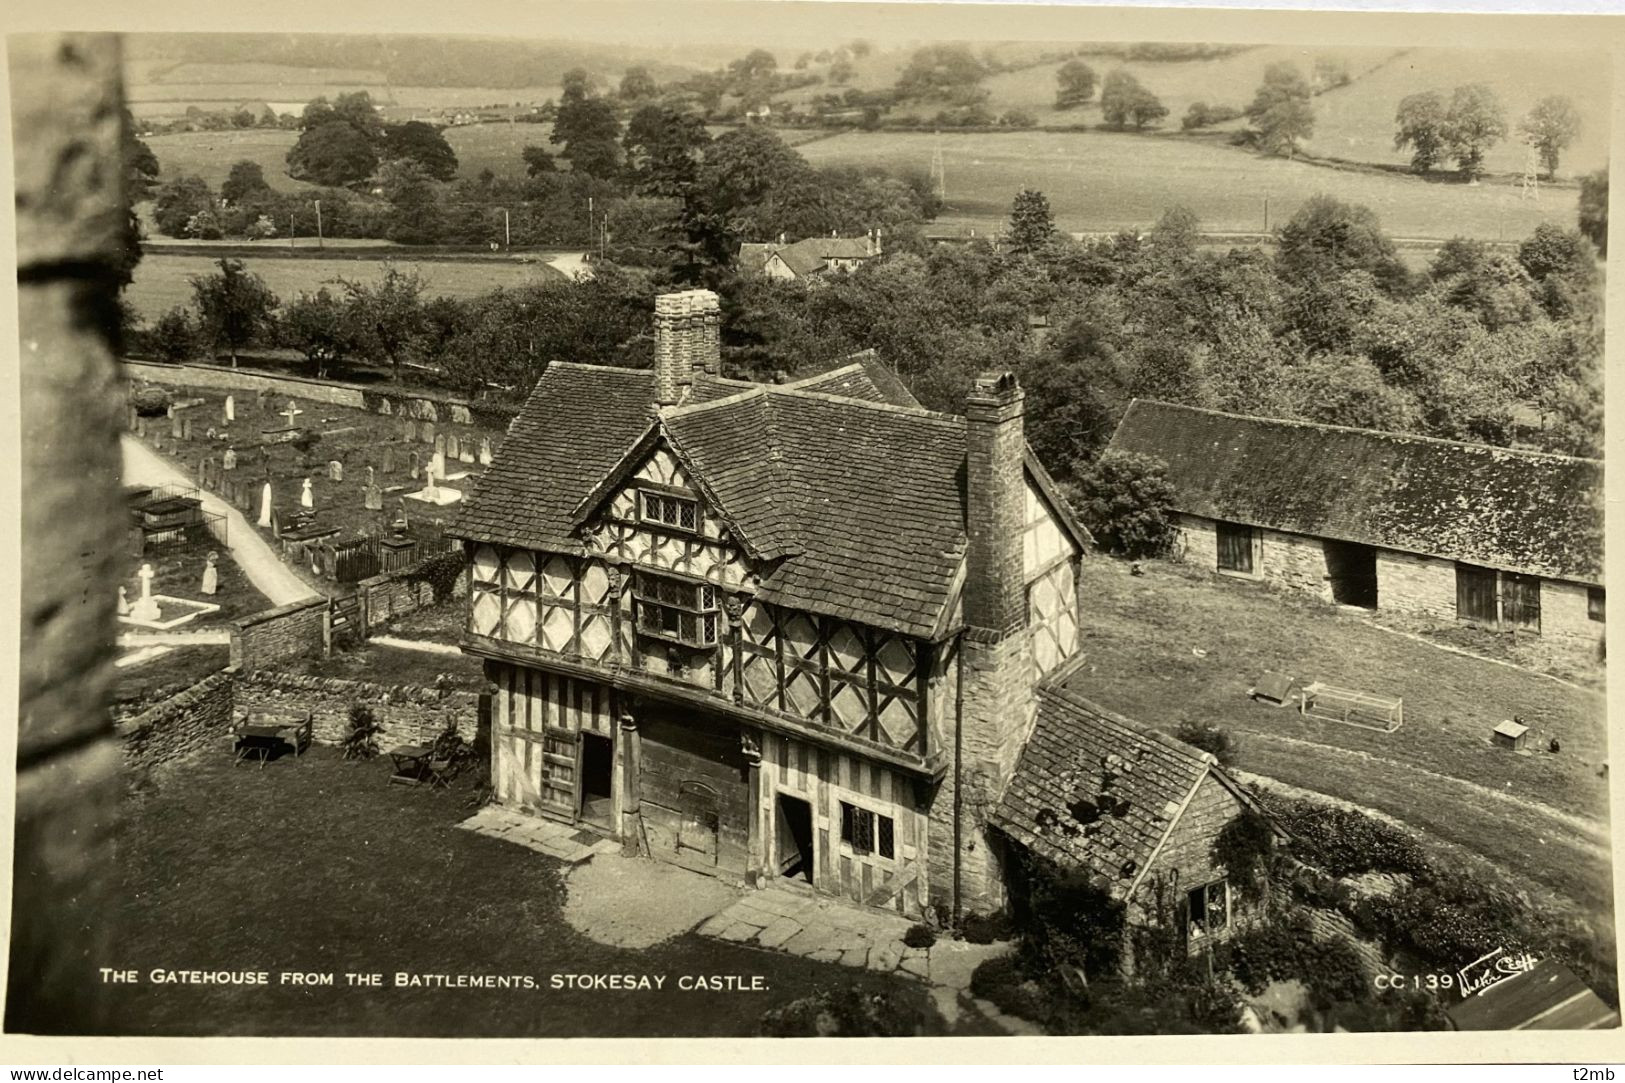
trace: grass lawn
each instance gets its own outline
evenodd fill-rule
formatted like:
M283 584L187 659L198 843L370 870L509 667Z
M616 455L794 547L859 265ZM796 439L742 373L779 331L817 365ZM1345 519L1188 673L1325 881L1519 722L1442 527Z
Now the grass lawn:
M1271 228L1280 225L1308 198L1322 193L1371 207L1392 237L1445 239L1459 234L1488 239L1522 239L1544 220L1571 228L1579 199L1576 190L1543 189L1538 202L1523 201L1514 187L1491 184L1475 186L1429 182L1403 175L1350 172L1259 155L1206 141L1110 132L1048 132L1028 130L999 133L923 133L853 132L809 143L800 152L813 164L886 164L929 169L935 149L943 151L948 199L937 226L986 231L1006 228L1014 194L1027 186L1045 192L1059 227L1073 232L1148 227L1171 205L1189 206L1207 231L1258 231L1264 226L1264 201L1268 197Z
M575 932L562 917L564 867L546 856L454 827L473 812L464 783L436 792L387 785L389 761L343 761L334 750L320 748L297 760L275 760L263 771L234 770L226 756L200 756L128 800L118 843L117 957L104 964L140 970L142 985L107 986L116 1034L166 1035L622 1037L754 1035L762 1012L822 985L860 994L887 991L934 1019L923 985L686 934L645 951L605 947ZM541 988L497 990L393 987L397 972L456 975L531 975ZM271 971L269 986L149 984L147 974L155 967ZM667 974L663 992L552 990L552 974ZM675 992L678 976L687 974L763 975L765 992ZM280 971L333 973L335 987L278 985ZM385 975L382 988L345 988L344 972Z
M1598 774L1607 754L1603 696L1500 665L1455 654L1395 635L1313 599L1167 564L1147 563L1144 577L1131 577L1124 564L1102 558L1090 563L1082 633L1086 662L1069 683L1104 706L1171 733L1187 720L1219 725L1239 740L1237 767L1383 812L1427 833L1472 851L1589 908L1608 907L1611 878L1607 840L1607 780ZM1244 693L1264 670L1405 698L1405 725L1393 734L1382 734L1252 702ZM1491 746L1488 735L1495 723L1518 713L1534 726L1529 753L1513 753ZM1544 751L1551 736L1561 739L1561 754Z
M286 156L297 140L299 132L268 129L247 129L212 132L181 132L148 136L144 139L160 163L160 178L166 181L187 174L201 176L216 191L237 161L246 160L258 163L268 184L277 191L296 192L315 187L307 182L295 180L287 175ZM297 100L278 96L271 99L277 101ZM137 115L141 115L139 102L136 98Z
M387 685L433 686L436 676L445 674L451 688L478 693L486 688L481 660L470 655L432 653L389 646L370 641L348 649L337 649L329 657L313 656L278 662L275 667L279 671L304 675L355 680Z
M230 649L228 645L206 645L200 646L176 647L146 663L117 669L113 705L115 716L122 717L137 714L228 666Z
M467 601L461 598L454 598L446 602L415 611L391 623L383 634L409 639L451 644L456 644L465 629L467 618Z
M271 608L271 601L258 590L233 560L230 550L211 536L196 540L166 545L151 545L140 561L132 562L122 583L131 602L141 597L141 583L137 572L142 564L150 564L155 574L151 584L153 593L220 605L218 612L201 616L179 627L177 631L191 631L226 626L238 618ZM208 555L212 552L217 554L217 592L213 597L202 594L200 587ZM138 634L145 630L133 625L120 624L119 631Z
M336 292L338 279L369 281L381 276L387 262L406 271L416 271L425 282L425 295L469 298L501 287L510 288L560 280L560 272L543 262L400 259L386 260L375 255L340 258L302 258L272 257L243 260L249 270L261 276L283 302L292 300L299 292L314 292L324 287ZM176 305L191 305L193 298L191 276L213 274L219 269L211 257L195 255L171 255L148 248L124 296L149 323Z

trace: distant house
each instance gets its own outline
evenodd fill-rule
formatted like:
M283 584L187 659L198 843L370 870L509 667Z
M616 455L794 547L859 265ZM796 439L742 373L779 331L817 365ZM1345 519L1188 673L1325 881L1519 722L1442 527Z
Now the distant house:
M1225 940L1260 914L1267 891L1259 890L1253 899L1214 857L1215 841L1227 826L1250 811L1269 822L1250 795L1225 772L1212 755L1154 729L1101 708L1060 684L1064 671L1039 689L1038 721L991 821L1004 835L1031 856L1065 871L1084 873L1098 889L1123 908L1126 968L1132 968L1132 930L1173 927L1188 953Z
M1555 650L1594 654L1605 630L1601 461L1336 426L1242 416L1139 399L1131 404L1111 442L1111 448L1152 456L1167 463L1184 559L1229 575L1260 579L1305 590L1336 603L1416 614L1535 634Z
M848 273L881 256L882 252L879 231L872 231L862 238L814 237L791 243L748 243L741 245L737 263L741 272L783 281L811 281L831 273Z

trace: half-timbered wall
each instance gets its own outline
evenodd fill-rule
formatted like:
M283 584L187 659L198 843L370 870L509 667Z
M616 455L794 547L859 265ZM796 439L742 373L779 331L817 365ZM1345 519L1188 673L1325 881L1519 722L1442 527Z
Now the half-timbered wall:
M921 716L927 675L921 663L928 650L921 641L857 624L754 602L743 611L739 639L739 667L743 703L770 711L785 713L803 721L921 755L929 753Z
M1044 498L1029 481L1026 488L1023 540L1024 580L1027 584L1028 626L1033 642L1032 656L1035 679L1041 679L1076 650L1078 623L1078 551Z
M533 648L600 661L613 654L617 633L625 643L629 621L618 619L610 569L599 561L589 558L476 545L470 560L469 632Z
M612 690L591 682L556 676L522 666L490 664L486 672L496 687L492 705L493 787L499 803L574 818L579 808L580 735L583 731L613 738Z
M812 811L814 850L814 886L820 891L917 915L928 888L926 832L927 816L918 805L914 781L860 756L830 750L768 732L762 739L757 834L764 841L765 873L777 874L775 856L779 852L777 802L781 793L807 802ZM888 859L875 852L860 854L842 841L842 801L891 820L893 857Z

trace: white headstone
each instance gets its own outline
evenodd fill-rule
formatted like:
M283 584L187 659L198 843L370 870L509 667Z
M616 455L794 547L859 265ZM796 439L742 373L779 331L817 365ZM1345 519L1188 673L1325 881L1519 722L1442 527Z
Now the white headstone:
M429 476L435 480L444 480L446 476L446 465L445 454L443 450L436 450L432 458L429 467Z
M218 577L217 562L218 558L216 553L211 552L208 556L206 566L204 570L200 589L202 594L212 596L218 592Z
M260 513L257 525L263 528L269 528L273 525L271 517L273 496L271 483L267 481L263 486Z
M131 611L132 605L127 598L127 588L121 584L118 589L118 595L117 612L119 616L128 615Z
M225 399L224 404L224 420L229 423L235 421L235 408L234 397L228 394Z
M300 501L302 507L309 508L314 508L314 501L310 477L304 478Z
M490 465L493 461L493 456L491 442L489 437L483 437L479 445L478 462L482 465Z

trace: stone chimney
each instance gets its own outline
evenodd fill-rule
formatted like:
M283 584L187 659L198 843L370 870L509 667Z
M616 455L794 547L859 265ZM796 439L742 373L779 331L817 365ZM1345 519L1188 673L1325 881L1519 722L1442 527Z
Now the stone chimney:
M1005 903L1004 849L986 823L1009 781L1036 716L1035 678L1027 613L1023 535L1026 505L1023 393L1011 372L990 372L976 377L966 401L967 550L963 610L966 627L959 640L961 706L954 766L932 806L932 846L940 835L957 842L951 898L960 911L995 911Z
M1024 394L1011 372L995 372L978 375L967 398L967 533L969 542L964 607L966 624L1003 636L1023 628L1026 622L1025 585L1023 581L1023 534L1025 502L1023 407Z
M655 323L654 402L657 407L677 405L683 398L697 370L715 375L720 373L720 302L717 294L708 290L690 290L656 296Z

